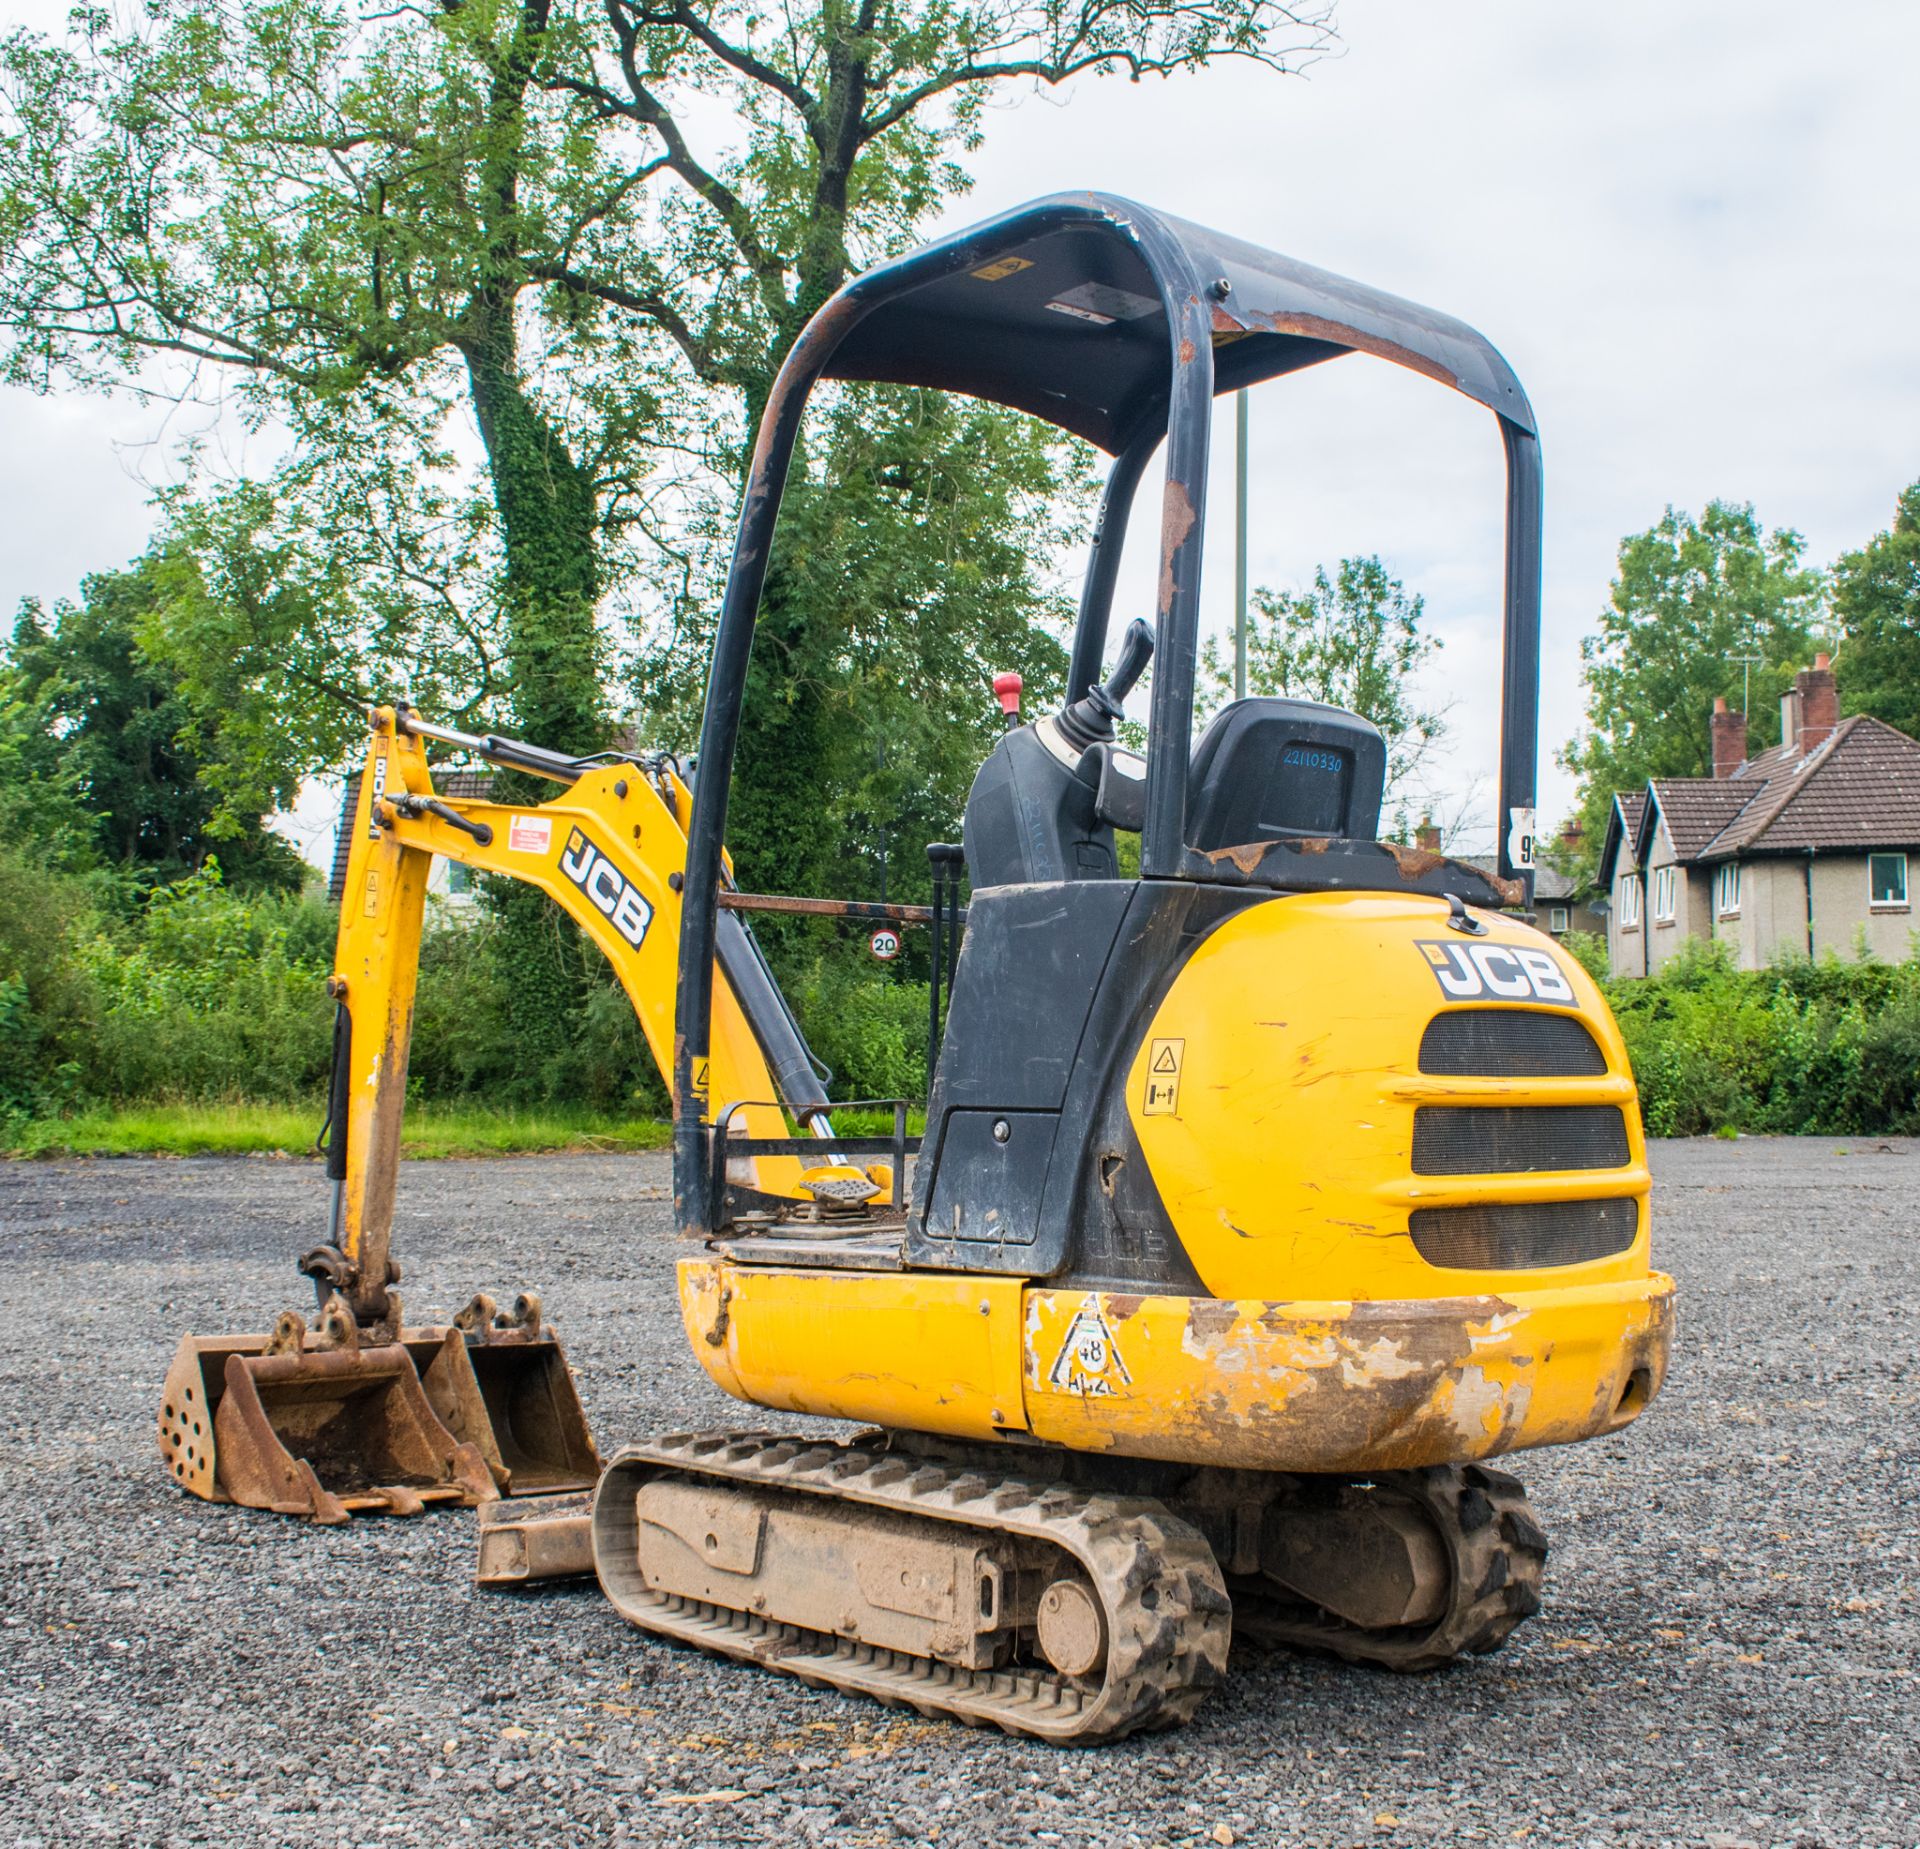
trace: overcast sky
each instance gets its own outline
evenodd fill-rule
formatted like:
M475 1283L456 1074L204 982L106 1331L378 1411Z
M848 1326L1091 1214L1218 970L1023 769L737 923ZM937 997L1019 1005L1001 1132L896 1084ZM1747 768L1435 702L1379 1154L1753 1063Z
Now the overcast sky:
M1821 562L1888 525L1897 492L1920 474L1920 256L1912 176L1920 167L1920 7L1901 0L1810 8L1767 0L1550 4L1543 0L1345 0L1342 53L1297 80L1227 67L1163 83L1092 82L992 112L973 194L947 217L955 225L1062 187L1114 190L1458 315L1490 337L1517 369L1539 417L1548 478L1542 734L1542 820L1564 814L1573 792L1551 756L1579 723L1578 642L1605 603L1619 537L1716 496L1752 501L1766 523L1798 527ZM1446 782L1453 802L1478 785L1489 837L1495 742L1502 468L1492 416L1433 383L1356 356L1262 388L1253 399L1252 564L1255 583L1298 585L1318 563L1376 550L1426 603L1445 647L1433 690L1456 701ZM121 564L146 542L148 483L167 478L159 413L100 399L37 400L16 391L3 395L8 440L0 449L0 605L72 594L82 573ZM1206 594L1214 627L1230 621L1231 415L1215 454ZM1146 610L1148 531L1128 562L1135 608ZM12 0L7 18L53 24L65 7Z

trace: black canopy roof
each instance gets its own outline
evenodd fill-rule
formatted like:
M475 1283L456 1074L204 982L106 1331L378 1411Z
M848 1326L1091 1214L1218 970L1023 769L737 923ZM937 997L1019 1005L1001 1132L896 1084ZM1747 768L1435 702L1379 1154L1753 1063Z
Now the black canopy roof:
M1216 392L1227 392L1353 351L1364 351L1424 373L1480 402L1529 435L1535 427L1525 394L1502 356L1477 332L1449 316L1112 195L1074 192L1045 198L917 250L860 278L846 293L872 303L840 340L826 370L829 376L922 385L959 392L1022 409L1117 453L1137 434L1164 423L1173 361L1165 303L1191 293L1211 306Z

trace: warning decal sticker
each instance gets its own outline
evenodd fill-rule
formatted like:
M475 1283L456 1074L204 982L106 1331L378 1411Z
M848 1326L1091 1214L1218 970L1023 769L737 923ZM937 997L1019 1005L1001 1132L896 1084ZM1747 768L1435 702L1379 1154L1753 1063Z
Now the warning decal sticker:
M1131 1384L1131 1377L1095 1295L1089 1294L1072 1320L1048 1375L1049 1384L1057 1390L1076 1393L1084 1397L1110 1397Z
M1184 1055L1184 1038L1152 1039L1149 1046L1142 1114L1177 1114L1179 1085Z
M997 282L1033 266L1033 260L1017 256L1006 256L971 273L977 279L989 282Z
M552 818L515 814L509 822L508 844L510 849L517 852L544 854L550 850L552 839Z

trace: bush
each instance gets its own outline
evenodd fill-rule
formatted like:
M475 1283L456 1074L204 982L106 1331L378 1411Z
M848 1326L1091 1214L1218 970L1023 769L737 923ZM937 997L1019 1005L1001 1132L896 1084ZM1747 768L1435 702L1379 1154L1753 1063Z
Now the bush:
M928 985L875 969L849 968L849 954L828 950L821 955L796 997L796 1011L815 1055L833 1071L830 1094L835 1100L925 1098Z
M224 889L217 863L210 859L200 872L151 893L132 929L117 935L101 930L74 948L101 1004L88 1066L88 1089L110 1100L247 1098L280 1102L316 1097L323 1088L329 1060L332 1008L323 992L332 946L302 913L314 908L307 901L239 895ZM326 945L319 958L312 955L317 938Z
M1723 944L1691 944L1654 978L1611 982L1606 989L1627 1043L1649 1132L1656 1135L1694 1135L1733 1130L1761 1133L1883 1134L1920 1132L1920 964L1792 958L1756 973L1735 970Z
M21 850L0 845L0 1134L13 1123L61 1109L80 1098L99 1010L98 999L85 973L75 966L69 951L75 938L98 928L93 902L85 880L51 870Z
M23 1123L99 1105L253 1101L321 1111L333 1017L323 982L332 962L337 914L324 900L233 892L215 866L149 894L110 874L62 872L18 848L0 846L0 1141L19 1142ZM1759 973L1734 970L1723 945L1693 944L1653 979L1606 984L1639 1084L1646 1127L1656 1136L1723 1133L1920 1134L1920 963L1789 959ZM530 1056L512 1032L513 958L498 918L487 914L429 927L423 942L408 1090L414 1097L522 1109L549 1107L663 1117L668 1097L630 1003L598 952L569 938L580 978L557 1049ZM927 987L902 963L875 967L836 929L770 943L815 1052L833 1071L833 1098L924 1098Z
M511 931L497 915L484 912L428 932L423 942L410 1067L410 1092L438 1099L470 1098L503 1105L563 1104L654 1116L667 1114L668 1095L634 1010L605 958L581 939L568 947L577 960L578 994L564 1032L553 1037L559 1049L529 1059L513 1031Z

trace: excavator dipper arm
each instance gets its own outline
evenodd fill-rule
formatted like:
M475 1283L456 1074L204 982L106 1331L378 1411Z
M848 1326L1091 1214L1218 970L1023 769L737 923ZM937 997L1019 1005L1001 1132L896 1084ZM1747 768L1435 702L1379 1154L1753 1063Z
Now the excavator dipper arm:
M663 1073L672 1073L675 970L689 790L665 759L580 762L504 739L468 740L387 707L376 710L354 815L330 993L337 1007L327 1135L333 1196L328 1239L300 1259L320 1302L315 1329L288 1310L268 1335L184 1338L163 1389L159 1444L171 1475L194 1494L338 1522L361 1510L411 1514L436 1503L580 1491L595 1482L600 1463L561 1348L531 1292L505 1313L479 1295L448 1325L405 1327L390 1240L428 875L435 854L536 887L554 900L609 957ZM831 1135L818 1073L744 925L730 916L715 945L719 970L706 1092L744 1136L779 1137L785 1128L778 1098L819 1136ZM424 747L427 735L472 744L483 756L565 785L550 802L519 804L445 799L435 791ZM762 1154L731 1169L741 1184L766 1194L800 1196L801 1157Z
M428 870L434 855L533 886L557 903L605 954L626 992L662 1074L673 1071L673 1016L688 790L666 761L605 763L581 772L563 794L537 806L437 798L421 741L390 708L379 710L353 825L332 991L351 1022L343 1098L336 1098L333 1134L345 1142L334 1283L364 1323L381 1320L392 1275L388 1249ZM797 1031L736 918L723 938L706 1090L718 1111L737 1103L732 1120L742 1136L777 1137L785 1132L777 1097L801 1115L822 1116L825 1098ZM765 1193L799 1195L800 1158L759 1158L750 1184Z

